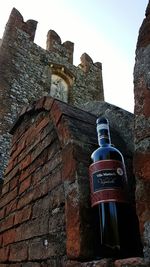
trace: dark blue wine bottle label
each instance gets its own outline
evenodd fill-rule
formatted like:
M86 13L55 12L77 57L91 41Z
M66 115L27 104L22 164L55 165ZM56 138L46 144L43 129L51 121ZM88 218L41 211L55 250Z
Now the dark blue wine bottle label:
M89 170L90 177L91 197L91 205L93 206L99 204L97 203L114 201L121 202L127 202L127 179L124 166L122 162L115 160L103 160L94 163L90 165Z

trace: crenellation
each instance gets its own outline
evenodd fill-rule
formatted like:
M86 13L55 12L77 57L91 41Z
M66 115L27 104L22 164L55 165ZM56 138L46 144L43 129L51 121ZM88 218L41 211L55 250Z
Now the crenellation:
M83 69L84 72L88 72L90 69L91 65L93 65L93 61L89 55L85 53L83 54L82 54L80 58L81 62L80 64L80 68Z
M67 59L67 61L71 64L73 64L73 57L74 47L74 43L70 42L71 41L67 41L63 43L62 42L60 36L53 30L49 30L47 35L46 50L51 52L52 51L59 54L61 56Z
M69 63L73 64L73 57L74 47L74 43L70 42L71 41L67 41L62 44L67 50L69 55L69 60L68 58Z
M16 8L13 8L11 12L10 16L6 25L5 31L4 32L3 39L8 38L15 37L16 33L16 29L19 29L27 33L29 37L29 40L34 41L35 33L37 25L37 21L33 20L29 20L26 22L24 22L23 17L20 13Z

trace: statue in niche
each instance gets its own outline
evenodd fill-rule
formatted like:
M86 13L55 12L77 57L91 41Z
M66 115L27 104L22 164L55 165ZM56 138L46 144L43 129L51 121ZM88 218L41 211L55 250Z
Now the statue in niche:
M68 87L67 83L59 76L54 74L52 76L51 84L50 95L53 97L65 102L68 102Z

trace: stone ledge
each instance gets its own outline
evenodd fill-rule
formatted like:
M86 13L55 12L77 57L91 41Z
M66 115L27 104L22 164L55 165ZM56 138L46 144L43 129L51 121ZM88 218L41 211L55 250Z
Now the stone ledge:
M83 262L71 261L67 261L66 266L67 267L132 267L130 266L139 267L150 267L150 262L146 261L144 258L136 257L134 258L132 258L122 259L114 261L111 259L102 259L97 261Z

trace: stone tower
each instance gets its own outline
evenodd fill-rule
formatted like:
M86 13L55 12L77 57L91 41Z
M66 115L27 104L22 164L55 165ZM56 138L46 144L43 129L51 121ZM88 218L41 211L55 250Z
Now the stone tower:
M93 63L92 59L85 53L81 57L81 62L78 67L73 65L73 56L74 44L69 41L63 43L58 35L55 31L50 30L47 35L47 46L45 50L38 46L33 42L34 40L37 22L33 20L24 21L22 15L14 8L11 13L2 38L0 46L0 114L0 159L1 163L0 172L0 177L2 178L3 169L6 167L7 162L10 139L9 131L17 116L21 108L26 104L28 104L42 96L50 95L69 104L82 107L82 104L88 101L104 100L102 76L102 68L101 63Z

